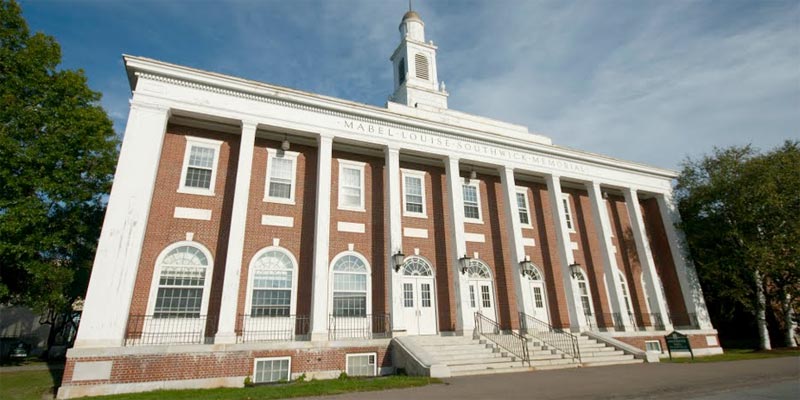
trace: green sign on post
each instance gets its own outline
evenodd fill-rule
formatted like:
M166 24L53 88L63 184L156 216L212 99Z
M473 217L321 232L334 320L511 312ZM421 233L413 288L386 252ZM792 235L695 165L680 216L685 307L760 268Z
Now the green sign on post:
M693 352L691 348L688 336L680 333L676 331L674 331L664 337L667 345L669 355L671 360L673 351L686 351L690 352L692 359L694 358Z

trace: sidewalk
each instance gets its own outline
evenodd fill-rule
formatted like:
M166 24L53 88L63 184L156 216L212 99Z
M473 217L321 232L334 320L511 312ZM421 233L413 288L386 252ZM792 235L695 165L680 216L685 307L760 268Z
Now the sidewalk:
M800 397L800 357L783 357L769 359L691 364L678 364L666 363L627 365L506 374L487 375L446 379L444 385L434 385L418 388L391 390L375 393L357 393L333 396L308 398L329 400L354 399L406 400L411 399L500 399L504 400L521 399L574 399L578 398L595 399L679 399L711 395L721 391L727 391L777 383L794 381L797 385L797 399Z

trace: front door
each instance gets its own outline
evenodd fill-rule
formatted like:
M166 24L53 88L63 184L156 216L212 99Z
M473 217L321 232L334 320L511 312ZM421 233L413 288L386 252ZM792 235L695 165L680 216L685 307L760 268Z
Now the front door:
M545 291L544 282L540 280L528 280L528 295L526 300L530 306L528 309L533 311L533 317L543 322L550 323L549 315L547 307L547 301Z
M415 335L427 335L436 334L435 296L434 295L434 280L428 277L410 276L405 276L402 283L404 314L406 326L408 334Z
M479 312L485 317L493 321L497 322L495 307L495 301L493 293L492 284L491 280L469 280L469 292L470 306L473 312ZM491 328L485 325L482 330L489 332Z

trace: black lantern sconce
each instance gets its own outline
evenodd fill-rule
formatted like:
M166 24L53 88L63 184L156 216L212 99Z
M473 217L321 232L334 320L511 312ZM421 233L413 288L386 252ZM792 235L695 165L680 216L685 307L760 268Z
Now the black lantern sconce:
M569 270L572 275L576 275L580 273L581 273L581 266L579 263L575 262L573 262L573 263L569 265Z
M395 272L399 272L400 269L404 263L405 259L405 255L400 251L402 250L398 250L392 257L394 264L394 268Z
M461 271L462 275L466 273L470 265L472 258L471 258L465 254L462 258L459 259L461 266Z

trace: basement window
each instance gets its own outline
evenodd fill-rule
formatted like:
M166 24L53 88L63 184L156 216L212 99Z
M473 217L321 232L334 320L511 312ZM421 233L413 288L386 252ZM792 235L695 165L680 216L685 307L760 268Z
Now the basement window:
M362 353L358 354L348 354L346 360L346 371L348 376L376 376L377 374L376 357L377 359L376 353Z
M645 341L645 348L647 352L662 353L662 351L660 341L656 340L652 340L654 341Z
M262 383L285 382L290 380L291 368L291 357L278 357L276 358L256 358L254 362L253 383Z

